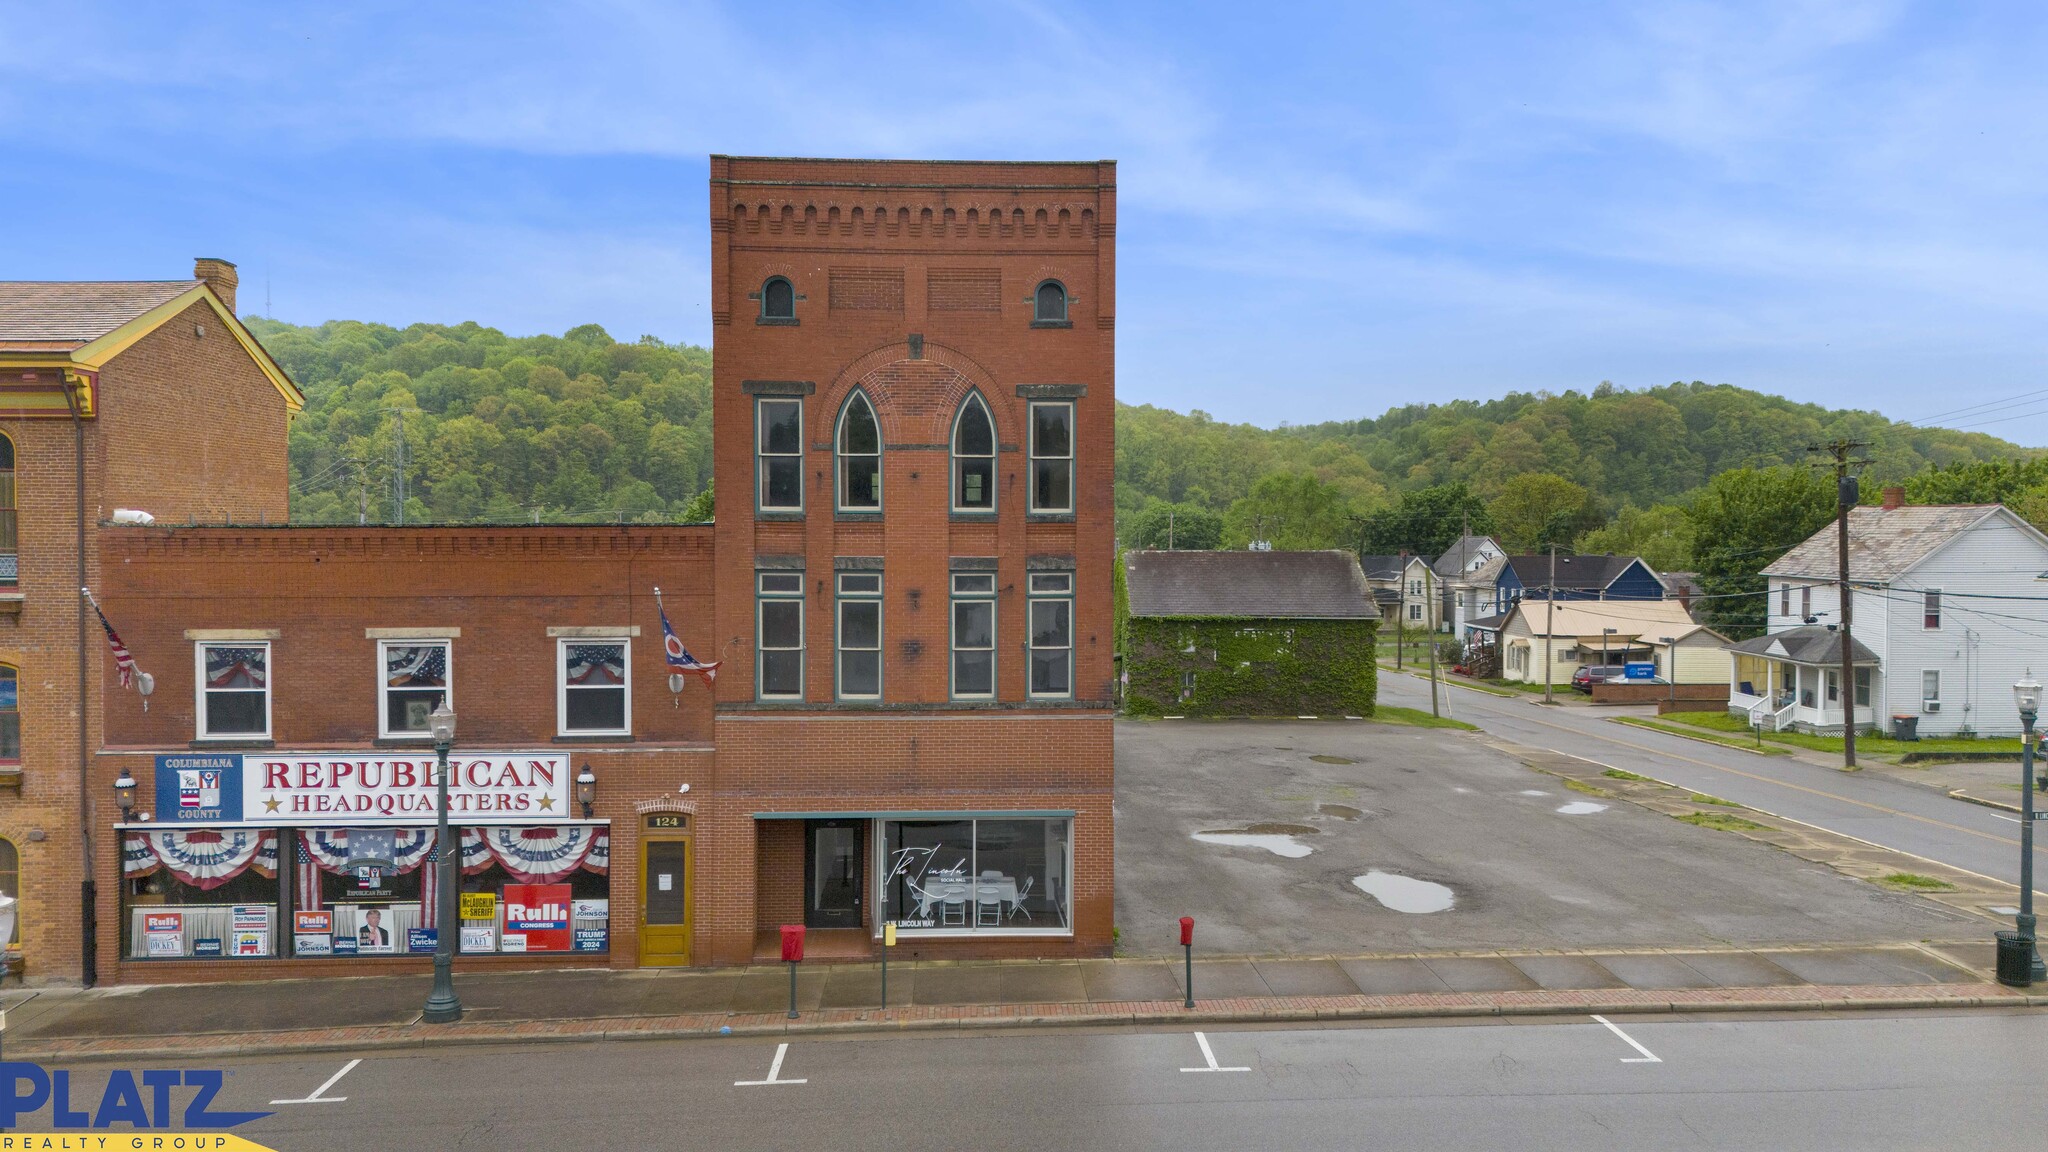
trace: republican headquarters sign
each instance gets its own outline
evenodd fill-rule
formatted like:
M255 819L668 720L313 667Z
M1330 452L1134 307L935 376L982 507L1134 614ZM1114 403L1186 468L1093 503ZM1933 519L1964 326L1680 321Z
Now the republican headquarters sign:
M243 755L176 754L156 757L157 820L161 823L204 824L256 823L365 826L380 824L416 824L438 818L436 762L431 754L417 756L352 753L274 753ZM457 821L536 823L570 818L573 775L567 755L551 752L454 753L450 758L450 818Z

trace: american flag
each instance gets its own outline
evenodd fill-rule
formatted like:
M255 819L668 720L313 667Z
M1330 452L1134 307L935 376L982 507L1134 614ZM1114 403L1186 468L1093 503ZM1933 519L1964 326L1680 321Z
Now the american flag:
M118 679L120 686L124 688L133 687L137 663L95 600L92 604L93 609L104 630L111 650L117 665Z
M420 926L425 929L438 929L439 877L439 846L438 842L429 850L422 868L422 892Z
M323 909L321 890L321 871L310 852L305 839L309 833L302 832L296 837L297 843L297 909L309 911L318 911Z

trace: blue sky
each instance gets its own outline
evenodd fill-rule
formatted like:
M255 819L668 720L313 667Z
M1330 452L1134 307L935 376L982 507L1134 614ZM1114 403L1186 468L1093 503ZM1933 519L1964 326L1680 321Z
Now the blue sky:
M1119 392L1123 398L1266 424L1374 415L1400 403L1702 378L1915 420L1982 403L1955 419L2035 445L2048 437L2048 10L2037 5L1775 0L1756 4L1355 3L1319 9L1256 4L286 4L126 5L0 0L0 40L18 66L0 70L1 278L179 278L199 254L240 263L243 308L290 320L479 321L521 334L597 321L617 336L708 342L706 153L1120 160Z

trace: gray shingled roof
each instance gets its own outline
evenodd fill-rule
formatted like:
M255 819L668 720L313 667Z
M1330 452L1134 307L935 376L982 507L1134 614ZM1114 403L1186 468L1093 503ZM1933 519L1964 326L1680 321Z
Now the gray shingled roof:
M1130 614L1134 617L1224 617L1282 619L1379 619L1380 613L1371 600L1358 559L1346 551L1129 551L1125 559Z
M1596 591L1604 589L1638 558L1631 555L1569 555L1560 552L1556 559L1556 587L1560 589ZM1541 589L1550 585L1551 557L1546 554L1511 556L1507 560L1524 586L1530 589Z
M1452 580L1463 574L1465 566L1486 551L1497 557L1501 556L1503 550L1490 537L1466 535L1455 541L1432 563L1432 568L1439 577Z
M1359 558L1363 571L1369 580L1399 580L1408 562L1416 558L1411 555L1389 554L1391 555L1367 555Z
M202 282L197 280L176 281L62 282L0 282L0 345L66 348L86 344L155 308L192 290Z
M1804 665L1838 665L1840 657L1840 633L1824 625L1805 625L1728 645L1725 650L1737 653L1781 659ZM1852 637L1851 642L1852 660L1855 665L1877 665L1881 662L1874 652Z
M1851 509L1849 518L1851 579L1888 582L1907 571L1973 526L1998 512L1999 504L1901 506L1897 508L1862 506ZM1832 522L1761 570L1767 575L1836 579L1838 572L1837 526Z

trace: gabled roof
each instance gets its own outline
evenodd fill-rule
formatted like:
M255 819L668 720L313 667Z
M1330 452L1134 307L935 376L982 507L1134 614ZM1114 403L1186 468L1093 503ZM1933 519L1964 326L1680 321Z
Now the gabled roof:
M1638 562L1639 557L1610 554L1594 555L1568 555L1561 553L1556 558L1555 587L1565 590L1598 591L1606 588L1632 565ZM1551 558L1548 554L1509 556L1506 563L1513 568L1517 578L1526 588L1539 589L1551 586Z
M1372 601L1358 559L1346 551L1147 551L1127 551L1125 558L1129 610L1132 617L1220 617L1280 619L1378 619L1381 615Z
M1432 566L1438 576L1447 579L1459 578L1479 560L1501 557L1505 551L1492 537L1465 535L1452 543L1437 559Z
M1851 509L1848 521L1850 574L1852 580L1888 582L1909 571L1943 547L1992 516L2001 516L2023 526L2023 522L1996 504L1908 505L1892 508L1860 506ZM1837 526L1832 522L1761 570L1765 576L1807 577L1832 580L1838 577Z
M1597 644L1605 629L1612 628L1617 639L1646 638L1653 641L1664 636L1680 637L1697 626L1681 604L1674 601L1652 600L1557 600L1524 600L1508 613L1510 619L1519 616L1531 635L1590 639Z
M1385 555L1371 555L1360 557L1361 568L1369 580L1393 581L1401 579L1408 567L1419 562L1427 565L1427 560L1416 554L1389 554Z
M202 280L174 281L0 282L0 348L11 350L65 350L81 347L140 317L154 309L200 288Z
M1805 625L1728 645L1726 651L1783 660L1802 665L1835 666L1839 664L1841 638L1837 631L1825 625ZM1881 662L1874 652L1852 637L1851 641L1852 661L1854 665L1877 665Z
M12 365L61 368L67 373L97 373L122 352L193 305L203 302L215 313L229 336L245 351L282 396L290 413L304 409L305 395L203 279L173 281L0 281L0 360Z

